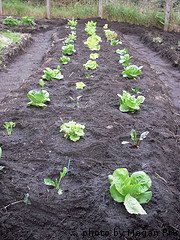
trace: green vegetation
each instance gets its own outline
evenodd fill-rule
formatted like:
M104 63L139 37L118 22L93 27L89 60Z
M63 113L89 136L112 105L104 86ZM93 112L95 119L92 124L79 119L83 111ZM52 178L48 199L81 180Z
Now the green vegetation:
M0 31L0 54L1 52L1 51L7 47L12 44L20 43L22 38L22 34L9 31Z
M97 60L95 59L99 58L99 54L97 53L91 53L90 56L91 61L92 60Z
M77 82L76 85L76 89L79 90L83 90L84 89L86 85L82 82Z
M7 131L9 137L12 133L13 128L16 126L16 123L11 121L7 122L4 122L3 126Z
M128 22L133 24L149 26L154 26L162 28L163 27L164 13L164 9L157 6L153 4L150 7L150 3L143 6L140 4L134 4L129 1L117 1L119 2L114 2L110 4L105 4L104 13L103 18L114 21ZM98 15L97 1L91 1L89 2L85 1L76 1L78 2L73 2L69 4L64 4L59 7L54 3L51 9L51 14L52 18L86 18L97 17ZM46 18L46 9L45 4L32 4L31 1L11 0L3 0L4 15L8 15L25 16L29 15L35 18ZM172 13L172 17L171 22L172 27L180 26L180 15L178 10L174 9Z
M135 129L132 129L130 133L130 135L133 145L133 147L139 148L139 147L141 143L146 137L149 133L148 131L143 132L139 137ZM122 144L128 144L131 142L125 141L123 141Z
M63 194L63 190L61 189L60 185L62 178L64 178L66 175L68 171L67 167L64 167L62 173L60 170L59 177L54 180L53 180L49 178L45 178L44 180L44 184L48 186L52 186L55 187L58 192L59 195L62 195Z
M60 67L59 65L56 69L47 68L43 71L44 73L42 77L42 79L47 81L56 80L60 80L64 78L65 77L61 74Z
M130 61L132 58L133 57L128 54L124 54L126 55L121 55L120 58L119 63L123 65L125 67L129 66L130 65Z
M100 46L99 43L102 42L101 37L99 37L99 36L95 34L93 35L89 37L88 37L86 42L83 43L88 46L91 51L98 51L100 50Z
M67 123L63 123L60 127L60 132L64 132L65 133L64 136L67 140L68 137L71 141L75 142L77 141L82 137L83 137L85 133L84 132L85 126L80 124L73 121L71 121Z
M59 60L61 64L65 65L69 63L70 62L70 58L66 56L63 55Z
M49 102L50 102L49 93L45 90L30 90L27 95L27 96L30 101L27 105L30 106L40 107L44 107L47 105L44 103Z
M73 44L69 44L67 45L62 47L63 53L65 55L71 55L76 52L76 51Z
M152 182L150 178L145 172L141 171L134 172L130 177L128 171L126 168L117 168L113 173L113 175L109 175L108 178L110 185L110 190L111 196L114 200L115 201L120 203L124 203L126 210L131 214L147 214L145 210L142 208L141 204L143 204L147 203L151 200L152 196L152 192L147 190L151 187L152 183Z
M122 50L118 49L117 48L116 53L122 55L128 54L128 49L120 49Z
M93 36L91 35L96 35L96 28L97 22L89 21L85 24L85 31L86 31L88 35Z
M40 79L38 83L41 87L44 87L45 85L45 81L42 79Z
M71 19L73 20L69 19L67 25L71 27L76 27L77 24L77 20L73 19Z
M137 98L133 95L132 95L126 91L125 92L124 90L122 95L118 94L119 99L120 97L119 104L120 104L119 109L122 112L134 112L138 110L140 110L140 105L144 102L145 98L144 96L138 96Z
M26 25L30 25L35 26L36 24L33 18L28 16L21 17L23 18L21 19L20 20L15 18L11 16L9 16L7 17L3 20L3 24L11 27L16 26Z
M83 64L83 66L84 66L86 70L95 70L98 66L97 62L94 60L88 60L86 64Z
M130 65L126 67L122 73L123 77L128 78L130 79L135 78L141 74L141 69L144 67L142 66L139 67L135 65Z

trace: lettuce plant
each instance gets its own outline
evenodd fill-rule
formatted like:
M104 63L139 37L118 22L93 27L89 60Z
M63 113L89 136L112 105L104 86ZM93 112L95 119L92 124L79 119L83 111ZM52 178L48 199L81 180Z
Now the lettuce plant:
M61 64L65 65L69 63L70 61L70 57L66 56L63 55L59 60Z
M73 17L73 19L69 19L67 25L68 23L68 26L72 27L76 27L77 25L77 19L76 21Z
M40 79L38 83L41 87L44 87L45 85L45 81L42 79Z
M3 20L3 24L11 27L12 26L17 26L21 25L21 21L12 17L13 16L9 16L7 17Z
M47 68L43 71L44 73L42 77L42 79L47 81L56 80L60 80L64 78L62 74L61 75L60 66L59 66L55 69Z
M108 24L105 24L103 27L103 29L108 29Z
M68 39L75 41L76 39L76 34L73 30L68 36Z
M131 214L147 214L146 212L141 205L147 203L151 200L152 196L152 192L148 191L152 184L152 182L150 178L145 172L141 171L134 172L130 177L128 171L126 168L117 168L113 173L113 175L109 175L108 178L110 185L110 192L111 196L116 202L120 203L124 203L126 210Z
M97 60L95 59L99 58L99 54L97 53L91 53L90 56L91 61L92 60Z
M86 64L83 64L83 66L84 66L86 70L93 70L97 68L98 66L97 62L94 60L88 60Z
M9 122L4 122L3 126L7 131L9 137L12 133L13 128L16 126L16 123L11 121Z
M90 50L95 51L99 51L100 50L100 46L99 43L102 42L101 37L100 37L97 35L93 35L89 37L88 38L86 42L83 43L88 46Z
M65 45L73 44L72 45L74 44L74 40L73 40L69 38L66 38L66 40L64 42Z
M123 65L125 67L129 66L130 64L130 60L133 58L128 54L124 54L126 55L121 55L120 58L119 63Z
M39 90L41 91L34 90L30 90L27 95L27 96L30 101L27 105L30 106L40 107L44 107L47 105L44 103L49 102L50 102L49 93L45 90Z
M76 89L79 90L83 90L86 85L82 82L77 82L76 85Z
M63 177L64 178L66 175L68 171L67 167L64 167L62 173L60 170L59 177L54 180L53 180L49 178L45 178L44 180L44 184L48 186L52 186L55 187L58 192L59 195L62 195L63 193L63 191L61 187L60 188L60 184Z
M116 39L117 37L117 33L114 31L112 31L109 29L105 30L104 30L107 40L107 41L111 41Z
M146 137L149 133L148 131L143 132L139 137L135 129L132 129L130 133L130 135L133 145L132 143L133 147L139 148L139 147L141 143ZM131 144L131 143L127 141L123 141L122 144Z
M67 140L68 137L71 141L75 142L77 141L82 137L83 137L85 133L84 132L85 126L80 124L73 121L71 121L67 123L63 123L60 127L60 132L64 132L64 136Z
M119 110L122 112L134 112L140 109L140 105L144 102L145 98L144 96L138 96L137 98L133 95L132 95L126 91L125 92L124 90L122 95L118 94L119 99L120 97L119 105L120 103Z
M88 35L94 35L96 32L96 25L97 23L92 21L88 21L85 25L85 31L86 31Z
M112 39L110 43L111 43L112 46L116 46L122 44L122 42L117 39Z
M76 52L76 51L73 44L69 44L67 45L62 47L63 53L65 55L71 55Z
M126 67L122 73L123 77L129 78L130 79L135 78L141 74L141 69L144 67L142 66L139 67L135 65L130 65Z
M118 49L117 48L116 53L122 55L128 54L128 49L120 49L122 50Z
M23 18L22 16L21 23L23 25L30 25L35 26L36 24L33 18L28 16L24 16Z

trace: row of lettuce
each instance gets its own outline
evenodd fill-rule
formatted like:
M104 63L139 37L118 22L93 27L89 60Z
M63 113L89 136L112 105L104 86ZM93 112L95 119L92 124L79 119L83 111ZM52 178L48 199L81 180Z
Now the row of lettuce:
M132 214L146 214L146 212L141 205L149 202L152 197L152 192L148 191L152 183L150 177L143 171L134 172L131 176L126 168L117 168L108 178L110 185L110 193L112 197L116 202L124 204L128 212ZM56 80L62 80L64 77L61 70L61 66L59 64L55 69L47 68L43 71L43 75L39 81L41 88L40 90L30 90L27 94L27 98L29 99L28 106L46 108L46 103L51 101L50 100L49 92L43 89L47 81ZM88 21L85 26L85 30L87 34L87 39L84 43L89 49L91 51L89 59L84 65L85 70L92 71L98 68L99 66L96 60L100 57L99 52L101 48L100 44L102 41L101 37L96 34L97 23L92 21ZM65 65L70 63L70 57L76 52L75 48L77 20L71 19L73 20L68 20L67 26L71 31L63 43L62 51L62 55L59 60L61 65ZM133 79L138 77L141 73L142 66L132 65L130 61L133 57L128 54L128 49L117 49L116 52L119 56L119 62L123 67L122 76L125 78ZM140 109L140 105L144 102L145 98L144 96L131 95L128 91L123 90L122 94L118 94L119 98L119 110L122 112L134 112ZM65 138L75 142L85 135L85 125L72 121L68 122L64 123L60 126L60 132L63 132ZM52 186L57 189L59 196L63 193L61 186L61 181L66 175L69 170L69 165L63 168L58 177L54 180L50 178L44 178L44 184L48 186ZM117 39L117 33L109 29L106 23L103 28L107 40L112 46L117 46L123 43ZM142 140L147 136L148 132L144 132L139 137L136 131L133 128L130 135L134 147L138 148ZM5 122L3 126L7 129L8 135L11 135L16 123L12 122ZM86 85L82 82L76 82L76 90L82 90ZM0 158L2 155L2 148L0 148ZM131 142L122 142L123 145ZM1 170L4 168L2 165Z

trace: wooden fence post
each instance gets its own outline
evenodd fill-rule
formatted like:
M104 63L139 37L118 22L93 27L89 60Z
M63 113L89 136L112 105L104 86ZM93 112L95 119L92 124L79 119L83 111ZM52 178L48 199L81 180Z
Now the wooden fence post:
M99 0L98 3L98 15L101 19L103 16L103 0Z
M4 14L3 13L2 6L2 0L0 0L0 15Z
M47 19L50 19L51 16L50 11L50 0L46 0L46 13Z
M172 0L166 0L165 15L164 30L164 31L168 31L170 23L171 12L172 6Z

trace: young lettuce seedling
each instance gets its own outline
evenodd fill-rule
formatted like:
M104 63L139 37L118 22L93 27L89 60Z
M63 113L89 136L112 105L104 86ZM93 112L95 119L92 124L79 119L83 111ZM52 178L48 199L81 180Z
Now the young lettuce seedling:
M43 74L42 79L47 81L56 80L60 80L64 78L63 74L62 76L60 69L60 66L59 66L55 69L47 68L42 72L44 72L44 76Z
M82 82L77 82L76 85L76 89L79 90L83 90L86 85Z
M67 22L68 26L72 27L76 27L77 25L77 19L76 21L73 17L73 19L68 19L68 24Z
M77 141L82 137L83 137L85 133L84 132L85 126L81 124L77 123L73 121L71 121L67 123L63 123L60 127L60 132L64 132L64 136L67 140L68 137L71 141L75 142Z
M124 49L120 50L121 49L117 49L116 52L118 54L123 55L128 54L128 49Z
M138 135L135 129L132 129L130 133L130 135L133 145L133 147L139 148L142 141L146 138L149 133L149 131L147 131L143 132L138 138ZM126 144L131 144L131 143L127 141L123 141L122 143L123 145Z
M41 87L44 87L45 85L45 81L42 79L40 79L38 83Z
M61 64L65 65L69 63L70 61L70 57L65 56L63 55L59 60Z
M49 93L45 90L39 90L41 91L34 90L30 90L27 95L27 96L30 101L30 102L27 103L28 106L43 107L44 107L47 105L44 103L49 102L50 102Z
M94 60L88 60L86 64L83 64L83 66L84 66L86 70L95 70L98 66L97 62Z
M63 171L60 171L59 176L59 177L54 180L53 180L49 178L45 178L44 180L44 184L48 186L52 186L55 187L58 192L59 195L62 195L63 193L63 191L61 187L60 188L60 184L63 177L64 178L66 175L68 171L67 167L65 167L64 166Z
M122 44L122 42L117 39L112 39L111 41L111 45L114 46L116 46Z
M95 34L93 35L89 37L88 37L86 42L84 42L85 46L86 44L90 50L94 51L98 51L100 50L100 46L99 43L102 42L101 36L100 38L99 36Z
M70 100L74 102L76 107L79 108L80 106L80 98L83 96L78 96L75 98L74 98L70 96L69 95Z
M92 21L88 21L85 25L85 31L86 31L89 36L90 34L90 36L95 34L96 32L96 25L97 23Z
M141 171L134 172L130 177L128 171L126 168L117 168L113 173L113 175L109 175L108 178L110 185L110 192L111 196L114 200L115 201L120 203L124 203L126 210L131 214L147 214L145 210L142 208L141 204L143 204L147 203L151 200L152 196L152 192L147 190L151 187L152 183L152 182L150 178L145 172Z
M67 45L66 45L62 47L63 53L64 55L68 55L69 56L76 52L75 47L74 49L74 44L69 44Z
M122 73L123 77L131 79L135 78L141 74L141 69L144 67L142 66L139 67L135 65L130 65L126 67L125 67L123 72Z
M124 54L126 55L121 55L120 58L119 63L123 65L125 67L129 66L130 65L130 61L132 58L133 57L128 54Z
M140 94L141 92L141 91L140 87L136 86L136 87L131 88L131 91L136 94Z
M16 126L16 123L15 123L11 121L9 122L4 122L3 126L7 131L9 137L12 133L13 128Z
M91 53L90 56L91 61L92 60L97 60L95 59L99 58L99 54L97 53Z
M133 95L132 95L126 91L125 92L124 90L122 95L118 94L117 94L120 99L119 102L120 106L119 104L119 110L122 112L134 112L138 110L140 110L140 105L144 102L145 98L144 96L138 96L137 98Z

